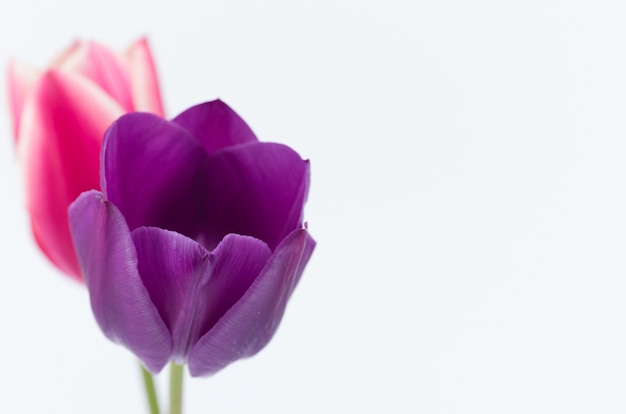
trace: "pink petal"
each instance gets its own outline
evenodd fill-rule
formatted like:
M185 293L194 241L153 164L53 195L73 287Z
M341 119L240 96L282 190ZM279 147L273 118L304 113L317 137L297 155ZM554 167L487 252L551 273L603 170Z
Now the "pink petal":
M129 65L133 101L135 110L153 113L161 117L165 117L163 108L157 74L153 58L146 38L142 38L131 45L127 52L127 58Z
M86 190L99 188L99 155L102 140L106 127L123 113L122 108L92 82L80 77L75 77L53 70L46 73L35 86L23 109L20 126L18 148L24 170L27 204L35 237L42 250L59 269L80 280L80 275L68 227L67 208L80 193Z
M79 261L89 291L92 309L99 326L108 338L127 347L139 357L149 370L158 373L170 359L172 348L171 335L150 298L149 294L139 275L137 253L127 225L121 213L113 204L105 200L103 194L97 191L90 191L82 194L69 208L70 224Z
M20 121L25 101L29 93L32 89L42 72L21 62L11 61L9 64L7 81L8 85L9 103L13 125L14 140L17 142L19 134Z
M68 59L72 59L72 58L80 49L82 44L79 40L75 40L67 47L54 58L50 65L50 69L57 69L62 68L65 63Z
M87 42L74 50L64 58L58 69L68 73L79 74L88 78L101 88L115 100L127 112L133 111L134 107L132 99L131 82L128 68L125 62L106 47L94 42Z

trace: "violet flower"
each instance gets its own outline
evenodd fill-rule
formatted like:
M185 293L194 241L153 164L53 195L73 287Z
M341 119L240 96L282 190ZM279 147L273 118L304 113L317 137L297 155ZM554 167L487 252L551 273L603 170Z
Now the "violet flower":
M149 113L134 113L123 116L110 127L105 136L102 155L101 185L104 193L93 190L81 194L69 209L70 227L81 270L87 285L95 318L106 337L127 347L155 374L169 361L188 363L191 376L211 375L235 360L254 355L268 343L277 328L288 301L316 244L302 223L303 209L309 187L309 163L286 145L259 142L244 121L220 100L191 107L170 122Z

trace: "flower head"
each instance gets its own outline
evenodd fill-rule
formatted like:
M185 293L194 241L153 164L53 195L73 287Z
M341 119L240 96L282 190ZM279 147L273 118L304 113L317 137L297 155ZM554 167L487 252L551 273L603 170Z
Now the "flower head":
M191 107L170 122L145 112L122 116L106 133L102 156L102 192L96 191L84 192L69 208L70 226L80 266L89 290L93 312L99 325L108 338L125 346L137 355L150 371L159 372L169 360L189 364L191 375L211 375L235 360L255 354L271 339L315 245L301 219L309 183L309 163L288 147L280 144L259 142L244 121L220 100Z
M43 253L63 272L80 280L80 274L69 231L67 212L68 206L82 191L99 188L99 156L104 133L110 124L124 113L138 110L149 111L163 117L163 110L153 61L146 40L141 38L131 46L125 55L119 55L96 42L74 43L65 51L43 72L21 63L13 62L9 65L8 77L9 104L12 116L15 141L25 177L27 205L35 238Z

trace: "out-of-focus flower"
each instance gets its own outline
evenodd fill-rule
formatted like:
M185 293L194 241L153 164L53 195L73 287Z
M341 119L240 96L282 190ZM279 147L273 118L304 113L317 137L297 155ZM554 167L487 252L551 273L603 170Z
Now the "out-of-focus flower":
M316 244L302 223L303 210L309 187L309 163L288 147L280 144L259 142L244 121L220 100L191 107L170 122L150 114L135 113L122 116L106 133L102 156L102 193L96 190L83 193L69 208L70 226L80 266L88 288L95 318L106 336L130 349L153 372L159 372L167 362L188 363L192 376L211 375L237 359L253 355L265 346L276 330L288 301Z
M134 111L148 111L163 117L163 111L155 68L146 39L140 39L131 46L124 55L119 55L99 44L92 42L73 44L65 51L43 72L17 62L11 62L8 72L9 105L12 115L15 141L25 177L26 201L34 236L39 246L53 264L65 273L77 279L81 277L68 226L67 207L82 192L91 189L99 189L99 153L104 133L110 124L124 113Z

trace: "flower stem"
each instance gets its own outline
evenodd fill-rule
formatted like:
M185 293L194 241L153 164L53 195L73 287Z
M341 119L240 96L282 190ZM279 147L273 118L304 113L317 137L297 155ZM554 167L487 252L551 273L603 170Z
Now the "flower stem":
M179 365L172 362L170 368L170 414L182 414L183 369L183 365Z
M150 414L158 414L160 413L158 401L156 391L152 374L148 371L140 363L144 384L147 398L150 410Z

